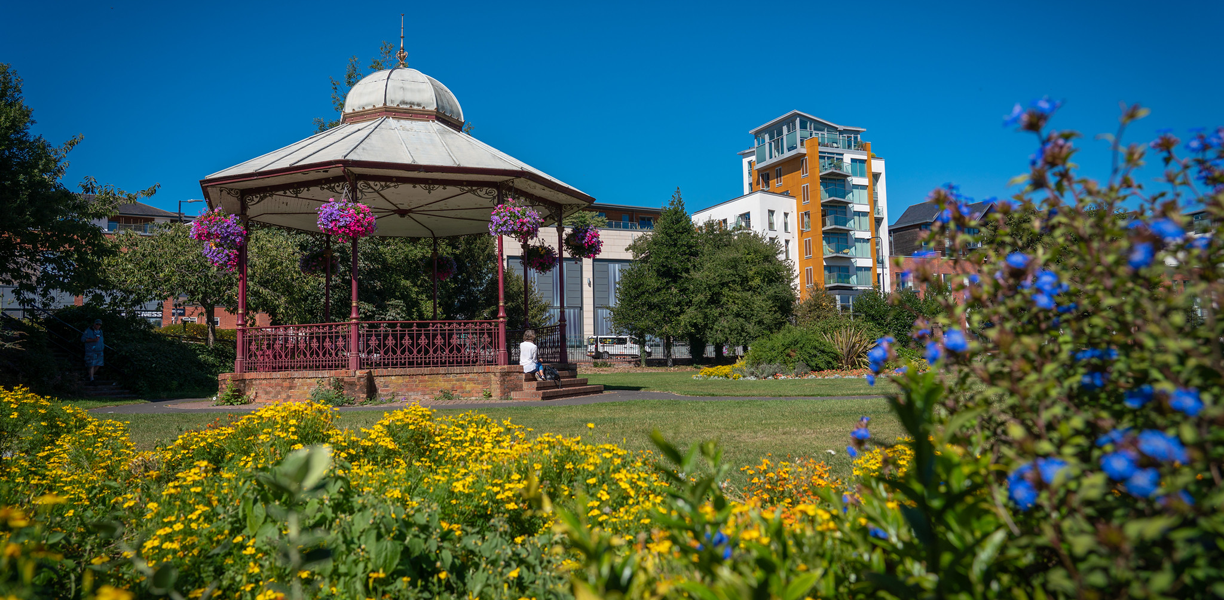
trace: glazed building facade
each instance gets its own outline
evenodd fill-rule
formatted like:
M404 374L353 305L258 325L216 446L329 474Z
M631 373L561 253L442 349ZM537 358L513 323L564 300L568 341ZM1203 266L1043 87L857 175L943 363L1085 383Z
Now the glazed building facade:
M887 197L884 159L872 153L871 143L861 139L865 129L838 125L800 111L792 111L752 130L755 146L741 152L744 193L769 192L793 197L795 220L795 250L793 256L801 298L806 298L812 289L826 289L844 308L848 308L861 291L877 287L885 293L891 289L888 255Z

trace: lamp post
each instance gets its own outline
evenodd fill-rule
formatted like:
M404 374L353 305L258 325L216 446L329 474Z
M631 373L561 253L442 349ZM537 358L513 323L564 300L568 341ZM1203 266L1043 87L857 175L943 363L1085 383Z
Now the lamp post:
M204 202L204 199L189 199L187 200L178 200L178 222L182 223L183 221L182 203L195 203Z

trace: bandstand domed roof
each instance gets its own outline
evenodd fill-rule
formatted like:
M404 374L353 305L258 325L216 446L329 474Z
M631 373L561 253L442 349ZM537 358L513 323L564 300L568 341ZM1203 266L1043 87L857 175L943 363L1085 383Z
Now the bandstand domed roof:
M346 97L343 114L347 121L361 112L379 109L405 109L415 111L437 112L462 124L464 118L460 104L452 92L439 81L412 68L398 67L387 70L379 71L365 77L352 87Z

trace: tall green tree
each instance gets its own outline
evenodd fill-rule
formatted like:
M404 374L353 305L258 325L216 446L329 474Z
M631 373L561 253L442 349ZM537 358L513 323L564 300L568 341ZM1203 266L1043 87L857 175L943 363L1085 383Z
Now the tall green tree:
M716 347L745 345L780 329L788 323L793 314L796 294L792 286L793 267L790 261L778 258L783 250L778 242L748 230L731 232L723 228L704 228L700 235L700 254L688 282L692 300L684 316L684 327L694 338L713 343Z
M664 339L668 366L673 365L672 346L674 339L688 337L684 316L693 302L689 279L697 262L699 250L698 234L686 209L678 187L651 232L640 236L629 247L636 263L623 274L617 289L617 305L612 312L612 321L615 326L640 336L651 335Z
M0 285L16 285L16 293L24 302L48 299L55 290L82 295L101 286L103 261L113 252L96 222L115 214L117 205L154 194L157 185L137 194L129 194L110 186L100 186L93 178L85 177L80 194L68 190L62 181L68 165L67 155L83 138L79 134L58 147L30 132L34 122L32 109L24 104L21 79L9 64L0 64Z

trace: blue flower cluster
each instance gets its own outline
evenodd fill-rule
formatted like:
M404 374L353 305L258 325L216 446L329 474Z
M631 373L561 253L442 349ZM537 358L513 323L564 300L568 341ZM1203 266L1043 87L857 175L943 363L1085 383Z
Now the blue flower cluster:
M1159 463L1175 462L1184 464L1189 462L1189 456L1184 446L1178 438L1157 430L1145 430L1132 437L1129 429L1117 429L1099 437L1096 444L1101 447L1112 445L1118 448L1102 456L1100 462L1103 472L1114 481L1124 481L1126 490L1136 497L1148 498L1155 494L1160 484L1159 471L1154 467L1140 467L1140 460L1144 456Z
M732 549L729 543L729 538L720 530L712 536L708 533L705 534L706 542L711 543L713 548L723 547L722 558L728 561L732 555ZM704 550L704 544L698 544L697 549L699 551Z
M1042 457L1031 463L1021 465L1012 471L1007 478L1009 497L1016 506L1022 510L1028 510L1036 501L1038 494L1034 475L1039 475L1040 481L1047 485L1053 485L1056 481L1060 472L1067 468L1067 464L1063 459L1048 457Z
M1111 348L1090 348L1076 352L1074 355L1075 361L1102 360L1116 360L1119 355L1118 350Z
M1195 388L1178 388L1169 395L1169 407L1192 417L1196 417L1200 414L1204 407L1199 391ZM1156 392L1152 386L1146 384L1127 391L1124 395L1124 402L1126 406L1135 409L1142 408L1155 398Z
M1003 127L1013 127L1018 126L1022 129L1033 131L1040 131L1048 119L1062 105L1062 101L1053 101L1048 96L1031 101L1027 109L1017 102L1009 114L1004 116Z
M925 347L924 356L928 363L933 364L942 358L945 350L952 353L958 354L962 354L968 351L968 343L967 339L962 331L958 329L950 329L943 335L942 344L933 340L928 342Z
M1186 231L1179 225L1169 218L1164 217L1153 220L1150 224L1137 219L1130 222L1128 226L1135 238L1128 256L1128 264L1132 269L1137 270L1150 266L1154 261L1158 243L1168 245L1180 243L1186 240ZM1191 242L1191 246L1196 248L1205 247L1206 243L1197 241L1204 238L1199 238Z
M875 375L879 374L883 369L885 362L890 358L890 345L895 342L895 338L888 336L877 339L875 346L867 352L868 364L868 368L872 373L867 375L867 381L869 385L873 386L875 382Z
M847 446L846 450L849 456L853 459L857 458L859 454L859 450L871 436L868 426L870 418L866 416L862 416L859 421L858 426L851 432L852 444Z

